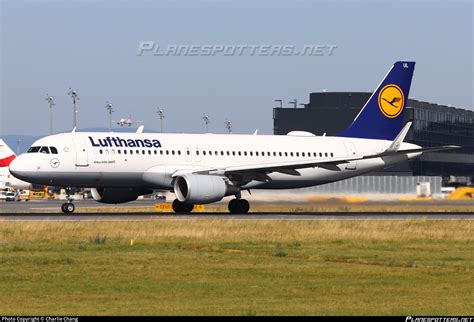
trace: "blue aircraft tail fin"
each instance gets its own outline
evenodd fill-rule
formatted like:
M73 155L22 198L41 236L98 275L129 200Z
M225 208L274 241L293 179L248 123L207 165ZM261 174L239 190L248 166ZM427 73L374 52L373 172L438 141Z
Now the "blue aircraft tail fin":
M340 136L348 137L393 140L398 134L402 130L404 117L405 107L408 99L409 91L415 66L415 62L406 62L404 61L395 63L359 113L352 123Z

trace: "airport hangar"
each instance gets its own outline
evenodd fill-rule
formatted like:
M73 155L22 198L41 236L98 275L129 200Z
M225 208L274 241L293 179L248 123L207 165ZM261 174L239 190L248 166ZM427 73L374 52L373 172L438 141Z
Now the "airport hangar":
M460 145L461 149L426 154L415 160L364 176L357 177L308 189L315 192L324 193L370 193L393 194L414 194L417 190L417 184L421 182L429 182L431 193L438 194L442 192L442 186L474 185L474 111L412 99L408 99L404 122L413 121L412 127L405 141L425 147L444 145ZM273 109L273 131L275 135L285 135L291 131L305 131L320 135L338 135L351 123L372 94L368 92L330 92L325 91L310 93L309 103L298 109L295 101L295 108L287 108L277 107Z

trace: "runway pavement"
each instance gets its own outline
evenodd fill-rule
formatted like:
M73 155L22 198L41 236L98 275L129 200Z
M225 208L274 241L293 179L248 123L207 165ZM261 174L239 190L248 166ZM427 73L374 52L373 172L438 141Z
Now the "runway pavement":
M412 219L445 220L461 219L468 220L474 219L474 211L462 212L375 212L346 212L342 211L332 212L253 212L243 215L233 215L226 212L197 212L189 214L176 214L172 212L145 212L134 210L143 207L151 207L158 201L154 200L141 200L119 205L104 205L91 200L83 200L75 202L76 206L84 209L88 207L93 210L86 213L76 213L68 215L60 213L60 205L65 201L55 200L32 200L28 202L0 202L0 221L134 221L167 220L211 219L224 220L403 220ZM438 202L440 207L452 204L449 200ZM110 212L111 207L117 207L117 211L114 209ZM100 212L106 208L109 212ZM397 209L395 202L393 209Z
M474 213L345 213L339 212L337 213L253 213L241 215L234 215L227 213L205 213L187 214L183 215L179 214L169 213L145 214L141 213L109 213L105 214L101 213L79 214L67 215L46 213L24 214L0 214L0 221L40 221L63 222L86 221L142 221L165 220L215 219L216 220L412 220L416 219L421 220L474 220Z

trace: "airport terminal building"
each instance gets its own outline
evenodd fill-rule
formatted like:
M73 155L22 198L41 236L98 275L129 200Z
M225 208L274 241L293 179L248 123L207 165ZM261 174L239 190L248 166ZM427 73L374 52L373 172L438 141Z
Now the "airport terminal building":
M412 192L418 182L430 182L434 193L440 193L441 186L474 183L474 111L412 99L408 99L406 107L405 122L412 121L413 125L405 141L425 147L444 145L460 145L462 149L429 153L422 156L418 159L373 174L315 188L322 191L359 192L376 192L395 193ZM338 135L351 123L372 94L368 92L316 92L310 94L310 101L301 108L273 108L273 131L275 135L285 135L292 130L306 131L319 135Z

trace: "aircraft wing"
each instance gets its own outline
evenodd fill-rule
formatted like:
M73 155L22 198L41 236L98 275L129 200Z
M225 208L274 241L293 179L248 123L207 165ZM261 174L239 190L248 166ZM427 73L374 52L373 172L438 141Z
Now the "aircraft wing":
M258 173L265 174L273 172L279 172L287 174L300 175L296 170L305 168L318 167L339 171L337 165L352 161L398 155L404 155L412 153L417 153L430 152L460 148L459 146L449 145L447 146L443 146L423 148L400 150L388 149L381 153L370 155L333 158L328 158L302 161L282 162L250 165L240 166L233 166L222 168L213 168L178 170L171 176L176 177L185 174L191 173L195 174L216 175L228 175L239 174Z
M339 164L361 159L364 157L358 156L354 156L352 157L328 158L314 160L286 162L270 163L250 165L240 166L233 166L222 168L213 168L177 171L171 176L175 177L187 173L215 175L223 175L254 172L264 173L279 172L291 174L293 170L314 167L333 167Z

